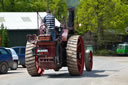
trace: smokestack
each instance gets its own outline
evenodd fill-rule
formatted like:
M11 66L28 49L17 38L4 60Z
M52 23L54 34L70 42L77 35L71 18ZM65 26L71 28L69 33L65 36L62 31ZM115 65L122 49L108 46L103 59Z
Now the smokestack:
M74 29L74 19L75 13L74 12L75 8L73 6L72 8L68 8L69 13L68 22L68 27L72 29L73 27Z
M65 0L69 9L71 7L76 7L80 4L80 0Z

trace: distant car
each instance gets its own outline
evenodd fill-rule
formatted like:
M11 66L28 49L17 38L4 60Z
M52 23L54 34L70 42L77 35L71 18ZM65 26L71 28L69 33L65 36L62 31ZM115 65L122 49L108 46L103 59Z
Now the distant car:
M13 63L12 56L5 48L1 47L0 48L0 73L3 74L7 73L9 68L12 67L12 61Z
M16 46L11 48L14 49L18 56L19 60L19 65L23 65L21 66L26 67L25 64L25 46Z
M5 48L11 53L13 61L13 66L12 64L11 70L16 70L18 67L18 60L19 60L18 56L15 51L14 49L10 48Z
M123 43L125 44L118 44L117 48L116 49L116 53L119 55L128 55L128 43Z

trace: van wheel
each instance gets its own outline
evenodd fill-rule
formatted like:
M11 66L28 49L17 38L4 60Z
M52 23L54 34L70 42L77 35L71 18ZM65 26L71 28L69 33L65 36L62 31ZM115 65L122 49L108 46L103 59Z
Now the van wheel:
M24 68L26 68L26 66L24 65L21 66Z
M2 74L6 74L8 71L8 67L9 67L7 63L6 62L2 62L0 65L0 73Z
M18 64L15 60L12 65L11 70L16 70L18 68Z

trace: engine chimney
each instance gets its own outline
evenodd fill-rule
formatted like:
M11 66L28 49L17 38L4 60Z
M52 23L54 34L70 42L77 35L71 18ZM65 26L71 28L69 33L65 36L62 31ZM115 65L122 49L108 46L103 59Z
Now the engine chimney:
M68 27L70 30L74 30L74 19L75 13L74 12L75 8L73 6L72 8L68 8L69 13L68 22Z

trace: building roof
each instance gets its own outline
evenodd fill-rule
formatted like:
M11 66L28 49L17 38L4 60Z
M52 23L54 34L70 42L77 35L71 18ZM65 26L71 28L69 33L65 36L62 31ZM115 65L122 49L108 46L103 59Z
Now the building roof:
M37 23L37 13L35 12L1 12L0 15L0 25L3 23L5 27L7 27L8 30L33 30L38 28ZM44 16L46 16L46 12L39 12L39 14L43 20ZM56 19L55 20L55 26L60 26L60 22ZM39 23L41 23L41 19L40 18Z

